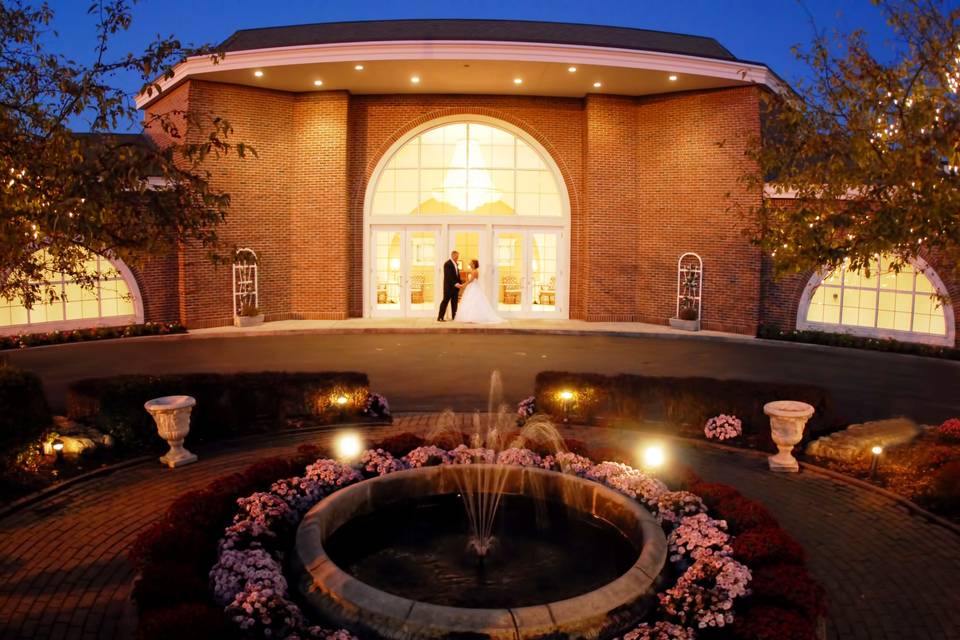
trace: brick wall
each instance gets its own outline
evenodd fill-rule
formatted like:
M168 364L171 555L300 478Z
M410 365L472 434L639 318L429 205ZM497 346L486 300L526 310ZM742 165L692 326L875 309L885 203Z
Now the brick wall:
M268 318L339 318L362 315L364 197L369 178L381 157L395 141L424 122L449 115L482 115L507 121L539 141L558 164L570 198L571 216L570 314L574 318L664 323L674 312L676 259L682 251L698 251L705 260L704 328L750 333L756 330L760 300L760 256L742 236L743 222L731 211L760 197L741 189L736 180L745 161L743 147L759 126L756 89L748 88L641 98L595 95L581 99L511 96L399 95L353 96L341 92L289 93L192 80L157 103L151 111L188 105L194 113L223 115L234 127L234 138L253 145L257 159L212 159L206 167L213 173L213 185L231 194L230 214L219 233L226 246L250 246L260 255L260 305ZM193 328L231 323L231 269L211 264L202 248L185 246L167 270L143 275L145 296L164 301L149 305L148 320L179 304L179 318ZM160 280L168 282L175 272L180 296L172 301L152 292ZM189 133L196 140L204 133L198 129Z

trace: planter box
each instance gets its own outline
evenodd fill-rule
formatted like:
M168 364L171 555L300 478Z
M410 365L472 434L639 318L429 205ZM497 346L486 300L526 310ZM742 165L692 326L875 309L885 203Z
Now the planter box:
M260 314L255 316L236 316L234 319L235 326L240 327L249 327L262 324L264 320L264 314Z
M673 328L689 331L700 331L700 320L685 320L677 318L669 318L669 325Z

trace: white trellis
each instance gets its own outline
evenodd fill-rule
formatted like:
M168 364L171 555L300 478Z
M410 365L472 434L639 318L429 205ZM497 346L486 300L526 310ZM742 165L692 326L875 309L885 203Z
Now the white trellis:
M259 309L258 290L258 261L256 253L250 248L241 248L235 252L233 267L233 313L235 318L244 315L244 309Z
M692 307L696 309L696 318L699 322L701 315L702 293L703 261L697 253L685 252L678 260L678 268L676 317L680 318L680 309Z

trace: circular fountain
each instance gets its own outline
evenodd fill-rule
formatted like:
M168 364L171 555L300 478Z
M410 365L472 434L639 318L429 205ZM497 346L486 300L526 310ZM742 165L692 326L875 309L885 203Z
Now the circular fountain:
M661 526L638 502L600 484L571 475L537 468L489 464L435 466L396 472L341 489L309 510L298 529L292 561L304 600L324 618L362 634L400 639L453 637L530 638L555 634L592 639L618 633L636 623L651 605L655 584L666 560L666 543Z

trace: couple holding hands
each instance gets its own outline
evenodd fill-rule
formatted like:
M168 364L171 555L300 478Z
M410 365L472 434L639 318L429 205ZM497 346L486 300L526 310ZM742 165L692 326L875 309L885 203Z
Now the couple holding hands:
M455 250L451 252L450 259L444 263L443 298L439 308L438 321L444 322L448 303L451 309L451 320L455 322L486 324L496 324L504 321L494 310L478 282L480 274L478 260L474 259L470 261L470 268L463 277L458 266L459 252Z

